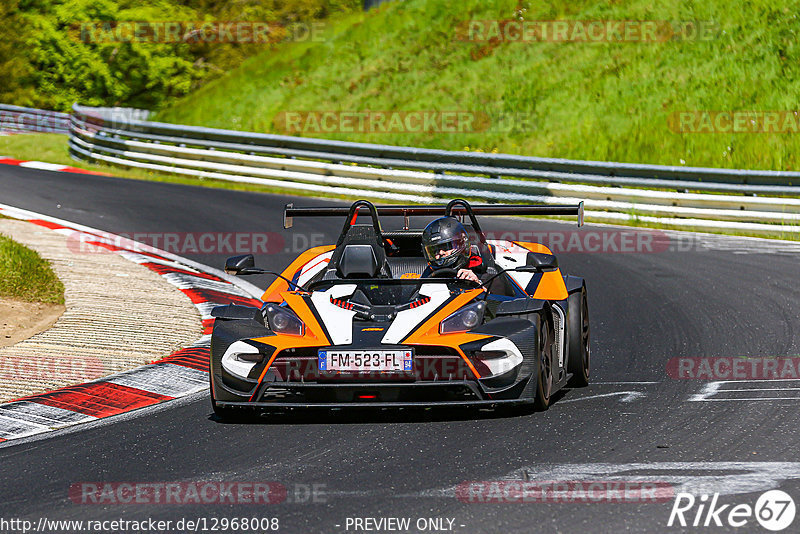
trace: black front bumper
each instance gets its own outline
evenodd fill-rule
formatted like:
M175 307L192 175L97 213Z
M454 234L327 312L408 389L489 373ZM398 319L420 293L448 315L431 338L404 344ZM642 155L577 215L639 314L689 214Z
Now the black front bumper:
M502 399L496 400L454 401L420 402L361 402L339 403L317 403L313 404L286 402L216 402L217 406L237 408L254 411L276 409L301 409L305 410L320 409L384 409L450 407L464 407L491 408L501 406L509 406L531 404L532 400L518 399Z
M529 403L533 400L520 397L529 379L523 379L506 388L492 388L473 380L353 383L349 382L331 383L308 383L275 382L263 384L251 399L241 398L234 400L228 395L216 395L216 405L243 408L384 408L447 406L485 406Z

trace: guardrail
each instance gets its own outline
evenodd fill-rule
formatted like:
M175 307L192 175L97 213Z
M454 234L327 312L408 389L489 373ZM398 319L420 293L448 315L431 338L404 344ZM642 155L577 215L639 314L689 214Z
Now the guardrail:
M411 148L203 128L146 121L136 115L74 105L71 118L70 151L73 158L203 178L258 184L272 187L410 202L436 202L443 198L460 197L485 201L557 204L585 201L587 217L616 221L628 219L697 228L724 228L773 234L800 234L800 173L792 172L673 167L597 162Z
M70 125L70 115L66 113L42 110L31 108L0 104L0 131L17 133L32 132L38 132L68 134Z

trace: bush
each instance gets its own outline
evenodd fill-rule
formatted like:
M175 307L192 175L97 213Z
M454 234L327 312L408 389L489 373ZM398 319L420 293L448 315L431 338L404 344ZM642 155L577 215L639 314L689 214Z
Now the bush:
M151 42L90 42L81 31L81 23L125 21L262 21L284 25L324 18L334 13L356 9L360 3L352 0L298 0L293 2L248 0L232 3L221 3L204 0L154 0L144 6L130 0L8 0L0 9L0 15L8 28L14 28L0 44L0 102L66 111L75 102L98 106L124 106L158 109L171 100L185 95L210 80L239 65L242 61L270 44L218 44L202 42L155 43Z

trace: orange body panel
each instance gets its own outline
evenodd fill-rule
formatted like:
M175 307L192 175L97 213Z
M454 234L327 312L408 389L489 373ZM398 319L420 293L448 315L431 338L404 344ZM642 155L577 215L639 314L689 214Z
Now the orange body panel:
M542 277L532 297L537 299L546 300L563 300L568 298L568 294L560 268L555 271L543 273ZM552 254L550 249L542 244L529 242L514 242L518 245L532 252Z
M473 289L458 296L408 336L402 343L406 345L422 345L439 346L451 348L457 352L472 371L477 379L481 377L479 373L460 348L463 344L492 337L488 335L465 333L439 334L439 326L442 321L482 293L484 289Z
M275 347L275 350L259 378L260 383L278 355L284 350L288 348L313 347L321 347L331 344L329 340L303 298L297 292L282 292L279 296L281 301L285 301L305 325L303 336L297 336L276 334L276 335L252 339L255 341Z
M281 274L291 280L296 272L315 257L335 249L335 245L324 245L309 249L296 258ZM281 278L277 278L266 290L262 296L262 301L267 302L280 303L282 300L280 294L289 289L289 284Z

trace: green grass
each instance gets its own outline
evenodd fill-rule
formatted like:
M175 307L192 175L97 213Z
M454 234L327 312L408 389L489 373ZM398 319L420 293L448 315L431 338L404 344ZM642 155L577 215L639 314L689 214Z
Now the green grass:
M4 235L0 233L0 297L13 298L29 302L40 302L58 304L64 304L64 289L63 285L53 272L49 263L36 252L23 246Z
M800 169L800 134L744 134L674 133L666 120L675 112L690 110L795 111L800 90L800 40L796 39L800 1L745 0L734 7L725 0L596 2L588 0L553 0L546 2L507 0L406 0L386 4L378 10L336 18L323 42L288 43L249 59L238 69L209 84L158 114L159 121L252 131L279 133L275 119L281 111L448 110L484 111L493 117L516 113L532 115L534 124L514 130L456 134L416 133L380 134L307 134L350 140L437 148L478 150L539 156L676 165L789 170ZM508 19L520 16L528 20L598 20L713 21L712 39L651 43L511 42L488 44L459 40L457 34L464 21Z

